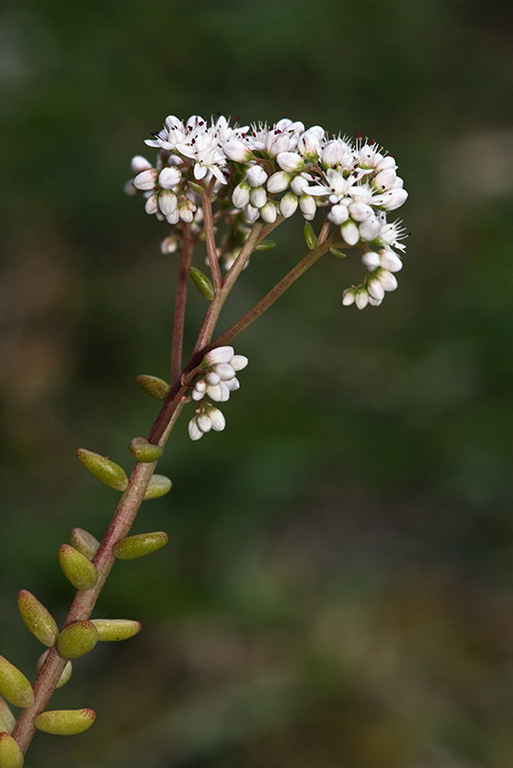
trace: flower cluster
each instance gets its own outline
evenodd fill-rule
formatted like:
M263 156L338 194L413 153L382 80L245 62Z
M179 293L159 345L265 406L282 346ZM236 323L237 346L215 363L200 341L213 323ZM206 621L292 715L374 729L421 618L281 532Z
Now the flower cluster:
M222 346L214 349L205 355L200 365L202 376L194 384L191 394L192 399L199 403L195 415L190 421L188 429L191 440L197 440L212 429L216 431L222 431L225 426L225 420L221 411L206 400L207 396L216 402L224 402L228 400L232 391L239 389L240 384L235 374L247 366L249 360L244 356L235 354L232 346Z
M146 211L173 225L183 222L191 225L193 232L200 232L203 222L201 193L211 181L220 206L217 220L224 219L229 231L218 251L219 258L228 269L247 236L247 227L258 221L273 225L277 220L290 218L298 210L307 221L312 221L321 208L330 223L339 230L342 247L359 245L363 251L362 261L367 273L361 284L347 289L342 296L344 305L355 303L358 308L380 304L386 291L394 290L397 284L393 273L401 270L404 234L399 221L388 223L386 214L399 208L408 198L394 158L373 141L330 135L319 125L307 128L300 122L282 119L273 125L230 126L228 118L221 116L208 122L196 114L185 122L174 116L167 117L163 129L145 144L159 150L155 166L141 156L133 157L132 164L133 178L126 186L128 193L142 192L146 200ZM171 252L179 246L179 232L164 241L163 249Z

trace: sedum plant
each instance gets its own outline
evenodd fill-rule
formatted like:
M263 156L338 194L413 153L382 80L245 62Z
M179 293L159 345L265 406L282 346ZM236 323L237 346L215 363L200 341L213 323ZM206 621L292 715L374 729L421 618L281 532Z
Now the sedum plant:
M171 489L171 480L155 471L171 432L182 410L188 415L188 434L193 441L225 428L225 417L220 407L239 389L239 374L247 367L248 358L235 352L232 341L274 303L302 274L327 253L342 258L350 252L363 263L361 283L344 288L342 305L379 306L387 293L397 288L396 274L402 266L404 232L399 221L388 221L388 214L401 206L407 198L394 158L373 141L330 135L319 125L306 129L303 123L282 119L275 124L233 125L223 115L209 122L196 115L184 121L169 115L163 128L145 143L157 153L153 162L138 154L131 161L133 177L126 185L126 193L143 198L146 212L172 226L160 249L167 254L177 254L177 282L173 332L170 383L150 374L137 377L138 386L162 404L147 437L133 437L128 448L136 463L129 477L115 461L81 447L76 455L85 468L99 480L122 494L102 542L86 531L76 527L57 553L62 572L77 591L61 630L49 612L27 589L18 594L19 612L29 631L45 646L33 685L12 663L0 655L0 768L20 768L36 729L59 735L78 734L91 726L96 714L90 709L48 710L53 691L70 680L72 661L93 650L98 642L125 640L140 632L141 626L136 620L92 618L96 602L116 559L133 559L152 553L167 543L165 532L128 535L143 500L161 497ZM217 338L213 338L220 311L253 253L274 247L269 235L285 220L294 216L303 221L306 255L253 307ZM191 282L205 298L205 313L192 353L184 366L182 350L187 292ZM198 248L203 254L194 266L191 262ZM21 709L16 719L9 704Z

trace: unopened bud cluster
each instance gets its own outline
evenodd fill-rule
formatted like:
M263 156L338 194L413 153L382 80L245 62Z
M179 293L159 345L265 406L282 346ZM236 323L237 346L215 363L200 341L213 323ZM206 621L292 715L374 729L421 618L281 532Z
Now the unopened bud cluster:
M231 392L236 391L241 386L235 374L247 366L249 360L244 356L235 354L233 347L229 346L222 346L214 349L205 355L199 367L203 375L195 382L191 394L192 400L198 402L195 416L190 420L188 429L190 438L198 441L203 435L211 430L222 431L225 427L225 418L221 411L210 403L207 398L217 402L225 402L229 399Z
M196 114L185 121L171 115L167 117L163 129L145 144L159 150L155 167L143 156L133 157L132 164L133 177L126 187L128 194L142 193L146 200L146 211L173 225L181 221L190 224L193 232L201 232L203 224L201 193L212 179L220 213L229 229L217 253L224 266L229 269L247 236L248 226L258 221L273 225L279 217L287 219L299 211L306 221L313 221L319 208L332 224L339 228L342 246L360 246L364 252L365 277L361 284L344 291L343 305L355 303L358 308L380 304L386 291L394 290L397 284L393 274L402 268L400 254L405 248L400 242L404 234L399 222L388 223L386 214L399 208L408 198L394 158L373 141L330 135L319 125L308 128L301 122L283 119L274 124L231 125L223 115L208 122ZM180 245L180 232L176 231L164 241L163 251L174 252Z

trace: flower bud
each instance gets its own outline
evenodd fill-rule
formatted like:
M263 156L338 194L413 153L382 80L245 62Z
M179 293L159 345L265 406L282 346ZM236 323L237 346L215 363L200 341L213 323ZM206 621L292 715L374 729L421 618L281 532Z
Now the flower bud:
M269 178L267 182L267 188L269 193L274 194L279 193L283 191L288 187L291 182L292 178L292 174L288 173L284 171L278 171Z
M340 225L347 221L349 216L349 212L347 206L340 204L335 204L333 206L328 214L328 219L336 225Z
M128 484L128 479L123 469L118 465L106 457L91 451L84 449L77 450L77 457L86 468L98 479L110 487L120 491L124 491Z
M370 251L365 253L362 257L362 262L367 269L367 270L372 271L380 266L380 257L378 253Z
M350 246L355 245L359 240L359 231L357 226L353 221L348 221L342 225L340 229L343 240Z
M278 154L276 159L277 163L282 170L286 172L292 172L301 170L304 167L305 163L304 159L298 154L294 152L282 152Z
M178 200L175 194L170 190L165 190L161 192L158 198L158 207L163 215L166 217L171 215L177 210Z
M382 284L378 278L373 278L368 281L367 286L367 290L370 296L374 299L378 300L382 300L384 296L385 290Z
M316 203L314 199L311 195L305 194L301 194L299 201L299 206L304 218L308 221L313 219L315 216L317 208Z
M203 359L203 362L205 366L217 365L219 363L229 363L234 355L234 348L231 346L221 346L213 349L206 354Z
M358 309L361 310L366 307L369 301L369 295L365 287L362 286L356 290L355 295L355 303Z
M94 722L96 716L94 710L85 708L78 710L56 710L43 712L35 718L34 724L38 730L55 735L73 735L81 733L88 729Z
M195 267L189 267L189 274L196 286L205 298L211 301L214 299L215 295L214 289L211 281L203 272Z
M13 729L16 722L16 719L12 713L8 705L5 701L1 695L0 698L0 732L4 732L11 733Z
M67 662L56 686L56 688L60 688L68 682L71 677L72 671L72 665L71 661L67 661ZM40 670L50 650L47 650L40 656L37 662L37 670Z
M239 140L231 140L223 144L222 148L225 155L229 160L236 162L246 162L252 158L253 154L243 141Z
M59 563L64 574L74 587L79 590L88 590L92 588L96 585L98 578L98 572L96 568L89 559L75 548L67 544L63 544L59 549L58 555Z
M209 409L208 415L210 420L211 426L214 431L221 431L225 429L226 423L225 418L221 411L214 407Z
M155 444L148 442L148 440L142 437L134 437L130 443L129 450L132 455L137 461L147 463L155 462L160 459L163 453L163 448Z
M247 182L242 182L236 186L234 190L232 195L232 199L233 205L237 208L243 208L249 203L251 187Z
M148 394L154 398L162 401L166 399L169 393L171 388L169 384L160 378L150 375L143 375L136 376L136 383Z
M173 187L179 184L181 178L181 174L180 170L175 167L164 167L160 172L158 178L158 182L160 187L164 190L169 190Z
M259 209L263 207L267 202L267 194L265 190L262 186L252 188L250 195L250 201L252 206Z
M279 206L280 211L281 215L285 218L290 218L294 214L297 209L299 201L298 197L291 191L289 191L284 195L280 201Z
M26 590L21 590L18 594L18 607L22 618L29 631L42 643L50 647L53 645L58 635L58 628L56 622L48 611L37 599L33 594Z
M234 370L237 372L244 369L248 364L248 358L243 355L239 355L235 354L231 359L230 364Z
M13 665L4 657L0 655L0 694L9 702L15 706L23 708L30 707L34 701L34 695L31 684L24 674Z
M154 189L156 185L159 172L151 167L150 169L144 170L135 176L133 183L135 187L139 190L144 191L148 191Z
M85 530L77 527L73 529L70 535L70 542L73 547L90 560L92 560L100 545L100 542L91 534Z
M385 249L380 252L380 266L382 267L390 272L397 272L401 270L403 265L402 260L393 251Z
M114 554L118 559L127 560L135 559L153 552L166 545L168 541L168 535L164 532L159 531L142 534L133 535L120 540L114 549Z
M4 732L0 734L0 768L21 768L24 764L24 757L16 741L10 734Z
M342 297L342 303L344 306L348 306L352 305L355 301L355 292L353 288L349 288L344 290Z
M140 155L137 155L132 158L131 163L131 169L133 174L137 175L143 171L152 169L152 165L147 159Z
M304 238L307 245L310 250L312 250L316 247L317 241L317 237L314 230L312 225L307 221L304 226Z
M136 635L141 629L141 625L138 621L122 619L93 619L92 622L95 626L98 632L98 637L99 641L119 641L128 639Z
M260 216L266 223L271 224L275 222L279 211L278 204L273 201L268 201L260 210Z
M88 620L82 620L71 623L61 631L57 640L57 650L62 659L72 659L84 656L94 648L98 640L98 633L93 623Z
M259 187L263 185L267 180L267 174L264 170L260 165L255 165L248 169L247 174L247 180L251 187Z

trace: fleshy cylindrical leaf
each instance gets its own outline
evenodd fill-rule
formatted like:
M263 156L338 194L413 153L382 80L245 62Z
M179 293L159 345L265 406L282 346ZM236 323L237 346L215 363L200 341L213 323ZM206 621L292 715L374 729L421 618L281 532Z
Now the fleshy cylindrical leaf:
M142 437L134 437L130 443L129 450L136 460L140 462L151 463L160 459L163 453L163 448L157 445L151 443L146 439Z
M61 710L45 711L36 717L34 723L37 729L44 732L55 735L73 735L81 733L88 729L94 722L96 715L92 709L81 709L77 710Z
M305 241L309 249L312 250L315 248L317 241L317 237L313 228L309 221L306 221L304 227L304 235Z
M257 245L255 249L257 251L262 251L269 250L275 247L276 246L276 242L272 240L267 239L262 241L258 244Z
M27 590L21 590L18 594L18 607L22 618L29 631L42 643L50 647L53 645L58 635L58 628L55 621L49 612L37 599L34 595Z
M57 684L56 688L59 688L63 686L68 682L71 677L72 671L72 664L69 660L66 664ZM49 651L45 651L39 658L37 662L37 670L40 670L47 656Z
M99 480L110 487L120 491L124 491L128 484L128 479L122 467L107 458L97 453L84 449L77 450L77 457L86 468Z
M57 649L60 656L65 659L72 659L82 657L94 648L98 640L98 633L93 623L87 620L72 622L60 632L57 642Z
M16 720L9 707L6 701L0 695L0 732L4 732L11 733L14 727Z
M168 535L164 532L151 532L149 533L133 535L120 540L114 549L114 554L118 559L127 560L135 559L153 552L164 546L168 541Z
M96 568L88 558L73 547L67 544L63 544L59 549L58 555L59 563L64 574L76 589L81 590L86 590L90 589L96 585L98 578L98 572Z
M4 657L0 655L0 693L9 703L22 708L30 707L34 701L34 695L31 684L24 674L13 665Z
M15 740L10 734L4 732L0 734L0 768L21 768L24 764L24 757Z
M343 251L334 247L330 247L329 251L330 253L338 258L346 258L347 254Z
M194 283L203 296L210 301L214 300L215 292L212 283L208 277L200 270L194 267L189 267L189 274Z
M80 528L74 528L71 533L70 538L71 545L89 560L92 560L100 545L100 542L91 534L87 531Z
M171 388L170 385L160 378L150 375L143 375L136 376L136 383L148 394L158 400L166 400Z
M170 490L172 486L172 481L167 477L162 475L154 474L151 479L144 495L144 500L155 499L167 494Z
M99 641L119 641L131 638L137 634L141 629L141 625L138 621L122 619L93 619L92 622L97 628Z

